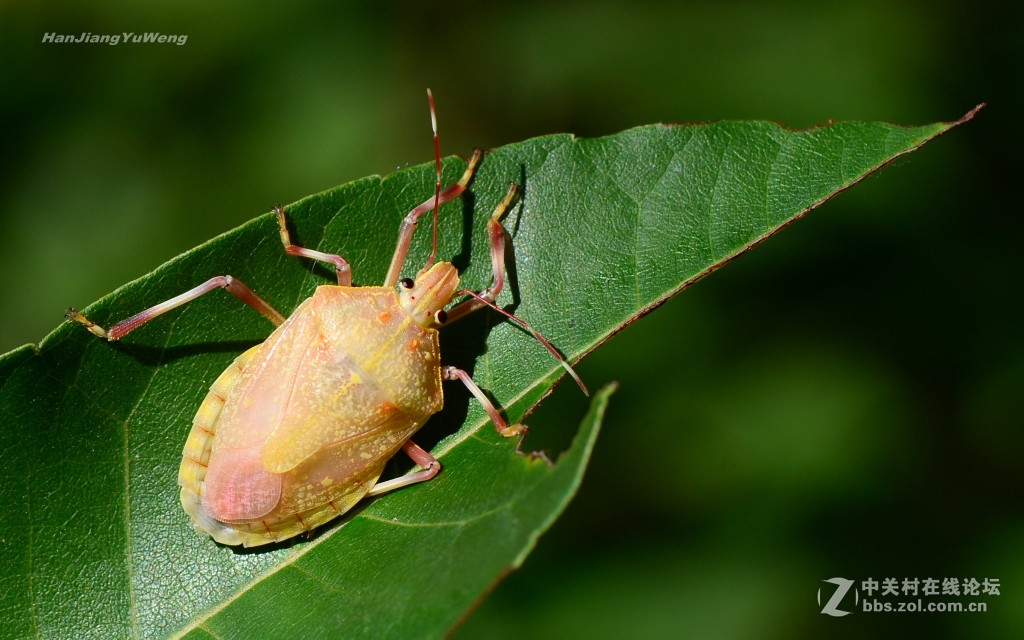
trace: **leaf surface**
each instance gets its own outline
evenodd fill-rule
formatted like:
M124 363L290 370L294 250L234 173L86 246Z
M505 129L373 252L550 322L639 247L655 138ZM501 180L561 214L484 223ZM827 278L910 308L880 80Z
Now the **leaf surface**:
M0 356L0 409L5 427L0 438L0 506L6 526L0 537L0 614L8 637L341 637L438 637L451 628L498 578L519 564L574 494L585 468L611 388L599 391L570 450L554 465L515 453L515 443L498 438L479 406L461 388L446 386L446 406L415 439L440 457L445 469L435 480L375 500L317 532L317 537L250 552L224 547L194 533L178 503L177 468L191 418L209 385L237 354L268 336L271 325L226 295L217 291L147 324L120 343L107 345L77 326L63 325L41 342ZM485 157L466 197L441 209L439 256L457 265L468 288L483 289L491 278L484 221L514 181L524 194L504 222L512 237L509 286L498 301L531 324L574 361L645 312L886 163L959 123L942 123L913 128L877 123L839 123L797 133L768 122L722 122L691 126L652 125L593 140L557 134L501 147ZM330 275L324 268L283 255L272 215L264 215L181 256L86 308L87 315L104 327L221 273L238 277L279 310L288 313ZM387 176L361 179L288 206L294 243L345 256L352 264L356 286L382 282L402 215L433 193L433 168L426 164ZM441 336L444 361L467 369L515 421L523 417L557 382L561 369L528 335L488 311L446 327ZM405 274L414 275L429 253L430 233L422 229L414 240ZM453 157L444 162L445 183L458 179L465 162ZM397 460L393 473L409 467Z

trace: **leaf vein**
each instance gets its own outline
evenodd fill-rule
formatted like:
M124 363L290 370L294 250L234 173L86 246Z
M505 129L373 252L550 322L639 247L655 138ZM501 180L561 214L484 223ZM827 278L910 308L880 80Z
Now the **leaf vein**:
M726 156L729 152L735 139L726 129L723 132L728 139L724 148L718 160L715 177L709 194L708 207L708 232L709 254L711 261L717 260L714 246L714 208L715 198L719 184L721 178Z
M384 518L370 514L365 513L361 513L358 517L400 527L417 528L430 528L461 527L508 509L514 501L510 500L501 505L486 511L480 513L466 519L450 521L428 522L408 522L395 519Z

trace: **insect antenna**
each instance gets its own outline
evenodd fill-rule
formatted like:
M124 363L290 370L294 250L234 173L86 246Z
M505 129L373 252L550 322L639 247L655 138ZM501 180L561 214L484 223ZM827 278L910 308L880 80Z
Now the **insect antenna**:
M563 357L549 342L527 323L514 315L500 308L482 296L474 292L467 290L461 290L455 295L469 295L496 311L507 317L528 331L555 357L570 376L574 379L585 395L589 396L589 392L585 385L575 371Z
M431 124L433 132L433 140L435 159L436 182L435 187L435 195L433 211L433 222L432 251L421 273L429 268L435 259L437 251L437 234L441 186L442 177L441 170L441 158L439 150L439 139L437 131L437 123L435 105L431 90L428 87L427 92L431 118Z

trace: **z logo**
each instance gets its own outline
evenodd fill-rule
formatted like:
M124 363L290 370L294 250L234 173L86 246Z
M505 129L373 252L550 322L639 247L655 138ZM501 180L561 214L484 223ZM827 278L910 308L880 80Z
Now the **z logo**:
M837 588L822 610L821 613L836 617L841 617L847 615L852 612L837 609L843 598L853 584L852 580L837 577L823 581L837 585ZM821 605L821 591L819 587L818 594L818 604ZM855 598L859 601L859 593L855 593Z

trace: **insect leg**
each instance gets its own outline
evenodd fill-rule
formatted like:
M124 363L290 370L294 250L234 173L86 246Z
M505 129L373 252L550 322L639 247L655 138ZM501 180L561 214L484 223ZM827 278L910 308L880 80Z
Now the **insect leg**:
M530 333L533 337L539 341L570 375L576 382L585 395L589 396L589 392L579 376L559 352L538 332L527 323L509 312L499 307L492 302L487 300L481 295L468 290L457 291L455 295L469 295L473 300L478 302L505 316Z
M481 308L488 307L504 315L527 330L554 356L577 383L585 395L589 395L587 388L580 378L559 352L535 330L522 320L497 306L493 302L504 286L505 230L500 221L516 196L517 186L512 182L502 202L496 208L487 224L493 273L493 282L488 288L478 294L468 290L459 291L455 295L469 295L470 299L460 303L447 312L446 322L450 323ZM466 376L463 380L478 398L482 398L478 390L474 392L471 380Z
M453 366L447 366L441 368L442 378L446 380L460 380L480 403L490 418L498 433L504 437L512 437L524 434L527 430L526 426L521 424L508 425L506 421L501 417L497 410L480 388L474 383L468 373Z
M424 471L413 472L397 478L377 484L368 492L367 496L379 495L389 491L417 483L424 482L431 479L440 471L441 465L437 459L411 441L407 441L403 446L405 453Z
M443 189L437 197L433 196L409 212L401 224L397 244L383 286L394 286L398 281L419 217L434 209L436 200L440 206L462 194L471 178L482 156L482 151L475 150L463 175L458 182Z
M505 230L500 221L517 194L517 185L511 183L504 199L496 208L487 224L493 275L493 282L488 288L478 294L479 298L474 297L454 307L447 312L448 323L452 322L467 314L487 306L486 302L493 302L504 286Z
M143 311L115 325L108 331L92 322L74 308L70 309L65 316L69 320L82 324L94 334L109 341L118 340L142 325L165 312L182 305L204 294L222 287L245 304L259 313L274 325L282 324L285 318L240 281L229 275L213 277L206 282L178 296Z
M280 229L280 236L287 255L310 258L331 264L335 267L338 285L343 286L351 286L351 269L349 263L343 259L340 255L324 253L291 244L284 209L279 205L275 205L274 210L277 216Z

